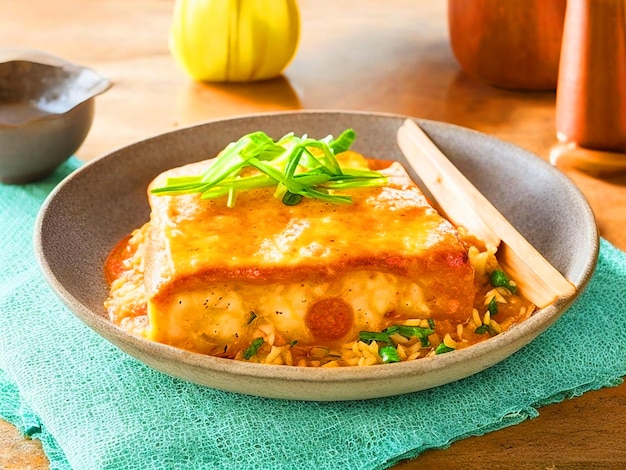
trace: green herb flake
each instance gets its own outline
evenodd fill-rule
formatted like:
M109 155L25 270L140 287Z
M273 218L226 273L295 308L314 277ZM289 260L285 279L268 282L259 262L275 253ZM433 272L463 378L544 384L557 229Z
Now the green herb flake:
M370 344L375 341L386 343L391 343L390 336L388 333L382 332L378 332L360 331L359 334L359 340L368 344Z
M488 326L484 324L482 324L482 325L478 327L473 331L477 334L484 334L488 332Z
M455 350L454 348L447 347L443 342L439 344L435 350L435 354L441 354L451 352Z
M398 334L408 339L415 337L419 339L422 346L426 347L430 345L428 337L434 333L434 321L430 320L428 322L430 328L425 328L416 326L400 325L393 325L384 329L380 332L361 331L359 334L359 340L369 344L375 341L391 345L392 343L391 336Z
M259 349L264 343L264 339L260 337L258 337L252 341L249 347L244 351L243 355L244 359L248 360L257 353Z
M430 341L428 337L423 337L419 338L422 347L427 347L431 345Z
M400 362L400 358L396 349L396 348L390 345L386 345L379 349L379 355L382 359L383 363L389 363Z
M505 272L500 270L495 270L490 273L490 282L493 287L503 287L509 290L513 294L517 294L517 286L515 286L511 280Z
M491 325L482 324L482 325L475 329L474 332L477 334L483 334L487 333L491 336L495 336L499 334L498 333Z
M491 316L493 316L497 314L499 310L498 304L496 300L495 295L490 301L487 307L487 309Z
M398 333L404 337L409 338L416 337L420 339L424 339L433 334L435 329L428 328L424 328L415 326L411 326L401 325L398 329Z

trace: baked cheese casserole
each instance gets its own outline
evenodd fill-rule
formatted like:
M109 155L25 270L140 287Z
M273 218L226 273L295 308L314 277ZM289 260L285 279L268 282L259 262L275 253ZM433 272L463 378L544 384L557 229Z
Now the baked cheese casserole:
M340 190L350 196L350 203L337 203L305 196L292 205L276 198L276 186L262 186L238 192L233 205L226 196L207 197L196 191L163 193L154 190L187 175L207 174L216 163L215 158L166 171L155 179L147 190L152 213L149 221L118 244L111 252L105 267L111 290L105 306L112 321L131 333L192 352L261 363L327 367L404 361L461 348L485 339L530 316L534 306L519 295L513 281L498 267L494 247L487 247L439 215L399 163L370 160L348 149L334 156L339 167L377 172L378 184ZM257 169L240 171L236 176L256 176Z

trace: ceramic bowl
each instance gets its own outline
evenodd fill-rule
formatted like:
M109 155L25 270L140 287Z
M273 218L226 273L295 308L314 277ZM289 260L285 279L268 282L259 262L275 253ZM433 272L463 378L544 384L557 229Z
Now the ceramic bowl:
M110 81L102 77L94 71L42 52L16 49L0 49L0 182L7 184L27 183L45 177L77 150L83 142L91 127L94 114L94 98L111 87Z
M159 371L196 383L228 391L275 398L307 400L341 400L373 398L422 390L466 377L494 365L529 343L557 320L585 286L595 268L598 252L598 234L593 214L586 200L574 184L560 172L538 157L520 148L474 131L439 122L416 120L451 160L554 266L577 286L577 293L537 312L527 320L484 342L450 353L414 361L365 367L351 367L334 369L263 365L196 354L130 335L110 322L102 305L109 290L103 275L103 261L116 242L147 221L149 216L146 189L149 182L161 172L175 166L212 157L229 143L250 132L263 130L276 139L291 131L317 138L338 134L346 128L354 128L358 136L353 148L369 156L406 162L396 142L396 133L406 116L349 112L311 111L249 116L207 123L157 136L116 151L86 165L65 179L51 194L41 209L35 230L35 248L44 274L51 286L78 318L122 350Z

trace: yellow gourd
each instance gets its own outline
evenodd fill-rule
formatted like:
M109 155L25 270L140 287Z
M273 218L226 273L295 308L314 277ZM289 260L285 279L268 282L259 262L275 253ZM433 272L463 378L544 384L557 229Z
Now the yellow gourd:
M170 50L173 56L191 78L197 81L226 82L243 82L267 79L278 76L293 58L298 44L300 28L300 20L297 0L176 0L170 34Z

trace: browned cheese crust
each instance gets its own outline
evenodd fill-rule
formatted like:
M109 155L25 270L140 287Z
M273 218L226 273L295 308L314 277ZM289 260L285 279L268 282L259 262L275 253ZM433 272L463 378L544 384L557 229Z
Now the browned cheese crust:
M240 192L234 207L227 207L225 198L205 201L196 194L169 196L149 195L152 211L145 254L145 285L150 323L149 336L156 340L203 352L219 352L231 357L244 347L257 332L245 326L251 312L281 312L282 316L263 314L264 319L271 324L279 343L298 341L302 344L333 344L358 337L358 330L377 329L411 318L430 318L452 324L464 322L471 316L475 293L474 272L455 228L435 211L401 166L395 162L380 171L388 177L388 184L382 187L350 190L354 204L331 204L305 198L295 206L282 205L273 195L274 188ZM319 302L336 298L345 300L350 310L350 325L339 335L312 332L313 325L306 325L308 312ZM275 291L280 298L280 289L290 289L306 306L305 310L287 315L282 300L275 307L255 303L262 292ZM168 176L201 173L210 162L200 162L165 172L151 184L151 188L161 185ZM229 313L229 320L217 321L217 312L231 308L210 295L217 290L239 306ZM387 280L379 292L361 281L375 277ZM191 312L202 308L210 312L203 316ZM233 325L230 318L233 314L241 317ZM302 323L302 328L294 327L293 321Z

